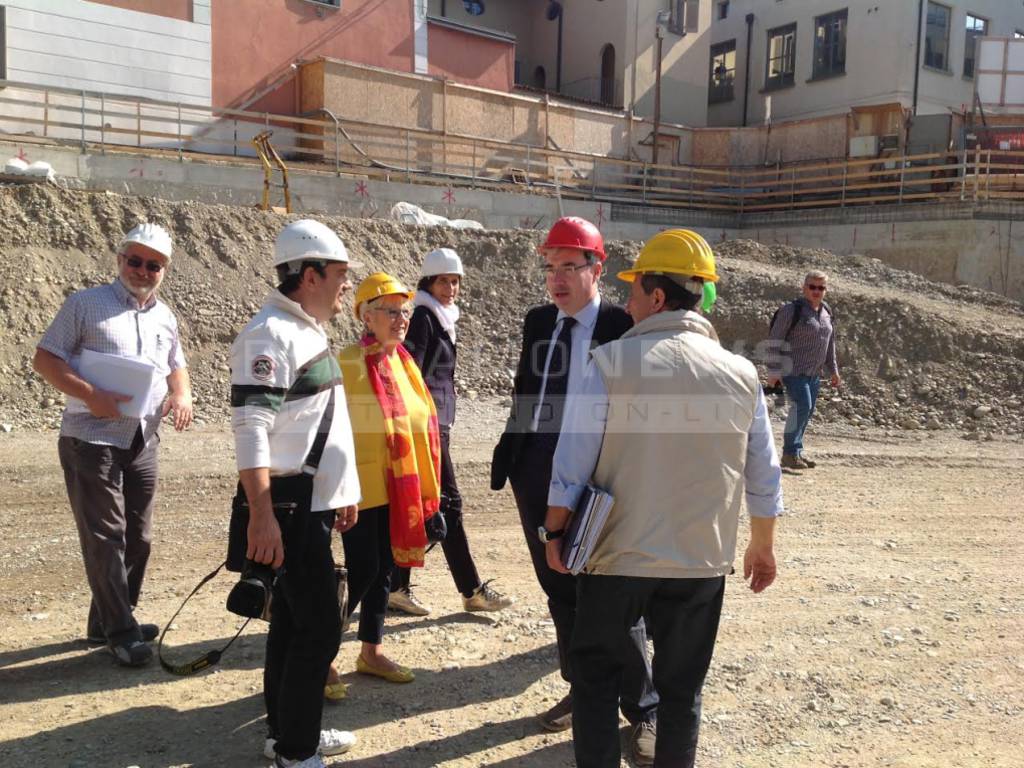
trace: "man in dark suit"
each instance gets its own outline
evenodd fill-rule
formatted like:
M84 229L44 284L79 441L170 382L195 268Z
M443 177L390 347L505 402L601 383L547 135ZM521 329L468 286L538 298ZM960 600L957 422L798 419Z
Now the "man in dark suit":
M529 310L525 319L521 352L514 383L512 412L492 460L491 487L499 491L510 480L536 576L546 595L556 631L562 677L572 684L568 653L576 610L576 577L549 569L545 555L545 542L561 536L563 532L543 529L554 453L558 440L565 400L580 386L590 349L618 338L633 324L626 310L600 298L598 287L606 257L600 232L588 221L574 217L557 220L540 249L547 290L552 302ZM631 633L632 642L622 685L621 711L635 727L633 751L643 765L653 762L654 729L657 701L647 656L645 628L641 620ZM572 726L571 693L538 718L546 730L561 731Z

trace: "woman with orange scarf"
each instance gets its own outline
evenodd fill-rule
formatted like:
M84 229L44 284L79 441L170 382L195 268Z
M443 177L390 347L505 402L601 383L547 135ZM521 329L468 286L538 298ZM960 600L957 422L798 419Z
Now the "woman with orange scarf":
M365 326L361 340L341 351L339 358L354 437L362 497L358 523L342 535L349 585L349 615L361 604L358 631L361 647L355 671L402 684L414 680L413 671L392 661L382 654L383 627L394 566L422 567L427 541L424 522L438 511L440 496L440 452L439 429L434 402L414 361L402 345L409 323L413 293L392 276L376 272L362 282L355 293L355 312ZM328 698L344 697L343 688L333 697L328 689Z

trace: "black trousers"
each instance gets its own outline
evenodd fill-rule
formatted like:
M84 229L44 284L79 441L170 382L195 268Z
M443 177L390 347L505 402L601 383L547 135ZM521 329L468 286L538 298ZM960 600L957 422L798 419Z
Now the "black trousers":
M139 598L151 549L151 528L158 473L157 448L160 439L155 435L146 446L140 429L128 449L91 443L65 435L58 439L58 453L63 470L70 503L78 531L85 569L92 596L86 634L90 637L105 637L114 645L142 638L132 611Z
M264 674L264 695L268 718L268 734L277 739L276 751L285 758L303 760L314 755L319 747L324 690L331 661L337 655L341 638L341 620L337 598L337 586L331 549L331 534L335 518L334 511L313 513L298 513L290 525L282 532L286 554L285 569L274 586L270 626L267 638Z
M570 654L574 672L573 688L574 696L573 731L577 768L619 768L620 750L616 708L625 669L624 658L632 646L630 629L642 615L649 615L654 644L653 679L659 698L655 767L660 768L692 768L695 760L701 711L701 691L714 649L724 593L725 577L697 579L665 579L581 574L579 578L576 625Z
M360 511L356 525L342 534L349 589L348 611L350 616L357 606L361 606L357 636L360 641L375 644L382 643L384 623L394 563L391 547L388 506L381 506Z
M574 710L579 700L574 665L569 653L577 618L577 577L552 571L547 565L545 546L538 538L537 529L544 521L548 507L547 500L551 474L552 455L549 449L545 450L529 437L527 443L509 477L519 511L522 526L536 576L541 587L547 596L549 611L555 626L561 674L564 679L572 684ZM621 710L630 723L653 722L657 719L658 699L652 680L652 671L647 652L647 635L643 619L639 616L628 629L629 643L622 651Z
M463 521L462 498L457 486L453 464L450 454L450 427L441 427L440 434L441 462L440 467L441 497L440 508L445 517L447 525L447 536L440 544L457 589L464 597L471 597L474 591L480 586L481 582L469 548L469 544ZM396 567L391 586L392 591L409 588L411 569Z

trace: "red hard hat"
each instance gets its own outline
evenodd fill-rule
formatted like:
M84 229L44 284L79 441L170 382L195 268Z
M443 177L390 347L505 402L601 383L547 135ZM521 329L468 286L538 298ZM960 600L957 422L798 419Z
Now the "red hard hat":
M602 236L597 227L590 222L580 217L563 217L556 221L550 230L545 241L539 248L542 255L545 249L554 248L567 248L594 252L602 262L606 259Z

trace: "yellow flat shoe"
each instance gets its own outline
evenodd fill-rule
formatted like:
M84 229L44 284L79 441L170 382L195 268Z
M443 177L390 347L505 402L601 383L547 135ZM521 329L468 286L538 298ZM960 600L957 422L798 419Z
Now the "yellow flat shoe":
M337 703L347 698L348 684L340 681L335 683L328 683L324 689L324 698L329 703Z
M373 667L366 662L360 655L356 662L356 671L361 674L376 676L394 683L408 683L414 680L415 676L411 669L401 666L396 665L395 670L386 670Z

